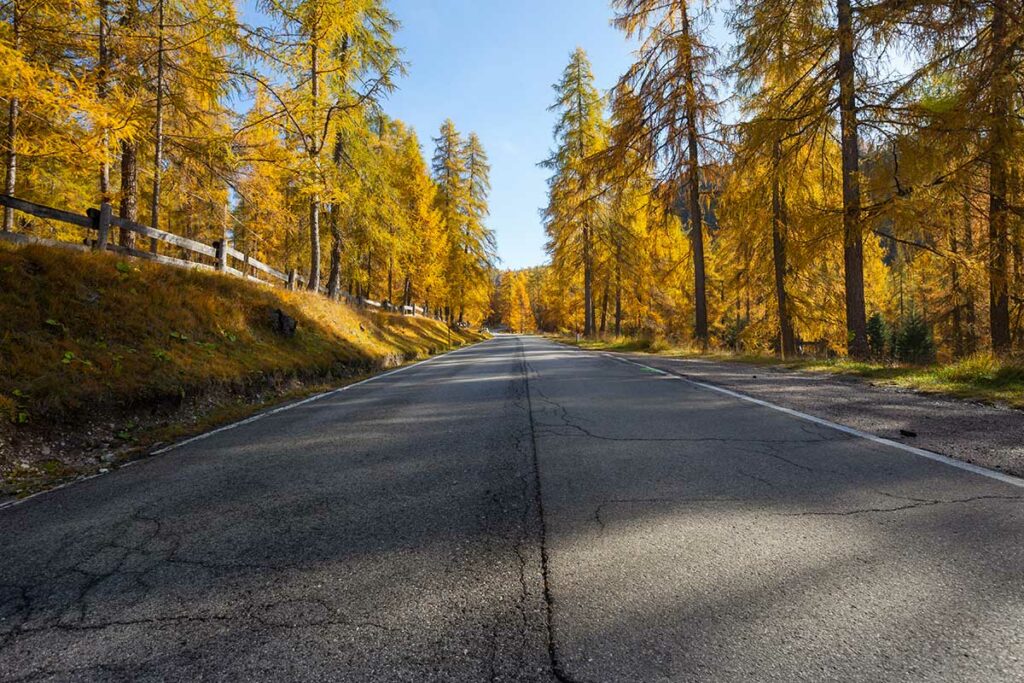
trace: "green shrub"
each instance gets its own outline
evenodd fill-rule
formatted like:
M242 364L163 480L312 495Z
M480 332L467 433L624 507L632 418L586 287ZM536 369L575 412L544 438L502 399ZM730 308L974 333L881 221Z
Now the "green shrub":
M890 329L883 315L879 312L874 312L867 321L867 338L870 354L873 359L881 359L887 357L887 348L891 335Z
M931 362L935 360L935 349L930 329L924 319L917 312L912 310L906 318L902 321L893 334L893 353L898 361L919 364Z

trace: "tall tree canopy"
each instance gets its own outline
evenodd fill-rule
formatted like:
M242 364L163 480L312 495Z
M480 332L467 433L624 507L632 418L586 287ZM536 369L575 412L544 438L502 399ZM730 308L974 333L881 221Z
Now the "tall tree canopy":
M496 247L488 222L489 167L483 142L475 135L455 143L457 204L446 214L438 202L451 188L431 176L415 131L385 113L386 97L406 70L394 38L399 25L385 0L349 0L333 3L297 0L259 2L243 14L253 23L243 23L232 0L17 0L4 4L0 36L0 154L5 162L4 193L75 211L108 200L122 217L194 239L223 241L280 269L295 269L310 290L436 310L447 305L453 316L478 321L485 317ZM79 229L7 211L1 229L81 242ZM135 250L134 232L123 230L120 244ZM147 247L171 253L175 248L154 241Z
M847 0L740 0L722 12L735 40L729 45L711 45L709 29L718 8L685 0L613 0L614 23L637 42L633 63L611 88L609 101L592 107L592 119L612 118L606 145L572 160L593 185L590 192L574 194L566 183L552 182L547 209L551 267L532 272L527 280L539 325L551 329L622 333L690 340L696 345L772 350L785 356L829 349L859 357L911 357L896 341L904 327L924 324L940 355L953 358L986 349L1002 355L1020 349L1024 316L1024 211L1021 200L1022 6L1020 2L855 4ZM593 283L582 287L566 275L581 267L583 250L551 228L584 215L594 217L589 250ZM599 324L592 310L615 309L614 326ZM580 195L593 201L585 215L577 210ZM556 129L556 148L565 149Z

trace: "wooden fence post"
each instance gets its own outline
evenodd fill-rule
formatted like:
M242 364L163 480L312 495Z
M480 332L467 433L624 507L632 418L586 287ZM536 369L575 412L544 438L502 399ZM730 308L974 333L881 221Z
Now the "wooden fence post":
M293 291L296 287L296 268L291 268L288 272L287 289Z
M226 243L224 239L213 242L213 245L216 251L216 260L217 262L216 267L218 271L226 271L227 265Z
M112 215L112 208L109 202L102 202L99 211L95 215L95 224L98 234L94 248L99 251L105 251L107 246Z

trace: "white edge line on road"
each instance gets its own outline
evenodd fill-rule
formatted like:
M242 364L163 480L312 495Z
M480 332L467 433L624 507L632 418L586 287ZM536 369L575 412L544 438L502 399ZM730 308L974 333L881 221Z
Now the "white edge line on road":
M694 380L672 372L646 365L630 359L609 353L601 353L605 357L656 372L662 375L683 381L694 386L722 394L764 407L854 436L897 449L975 474L999 481L1020 488L1024 488L1024 479L1008 474L962 461L937 453L898 442L805 413L778 405L738 392L718 386Z
M249 417L169 445L149 453L149 457L158 455L174 450L215 435L259 420L263 418L299 407L306 404L344 392L358 386L379 380L457 353L476 345L475 344L436 355L430 358L387 371L347 385L311 396L304 399L273 408Z
M55 492L67 487L78 484L145 461L150 457L160 455L215 435L256 421L268 416L289 410L348 390L434 361L474 347L488 340L479 342L430 357L350 384L261 412L249 417L169 445L150 452L145 456L110 469L105 472L99 472L72 480L46 490L40 491L25 497L0 504L0 510L17 506L34 498Z

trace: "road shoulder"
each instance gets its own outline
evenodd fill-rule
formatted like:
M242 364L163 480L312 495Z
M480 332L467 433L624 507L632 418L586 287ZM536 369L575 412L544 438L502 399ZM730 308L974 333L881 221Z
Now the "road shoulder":
M659 356L654 354L599 352L632 360L691 379L721 387L914 447L942 454L969 463L1018 476L1024 476L1024 411L865 383L819 373L802 372L736 362Z
M134 422L132 440L116 448L93 446L87 439L93 436L86 429L76 441L63 432L37 438L21 454L23 459L31 455L37 460L60 463L59 468L24 467L28 475L18 478L16 470L0 479L0 509L11 506L29 498L110 473L117 469L172 450L184 444L347 389L479 344L487 339L460 344L453 349L425 357L419 357L394 365L381 364L368 372L362 372L328 382L317 380L306 382L295 380L282 388L271 387L251 394L231 394L218 401L210 395L180 406L166 414L157 413L143 414ZM113 425L97 424L95 431L101 436L92 438L101 442ZM61 459L45 460L58 451ZM0 440L0 456L4 444Z

